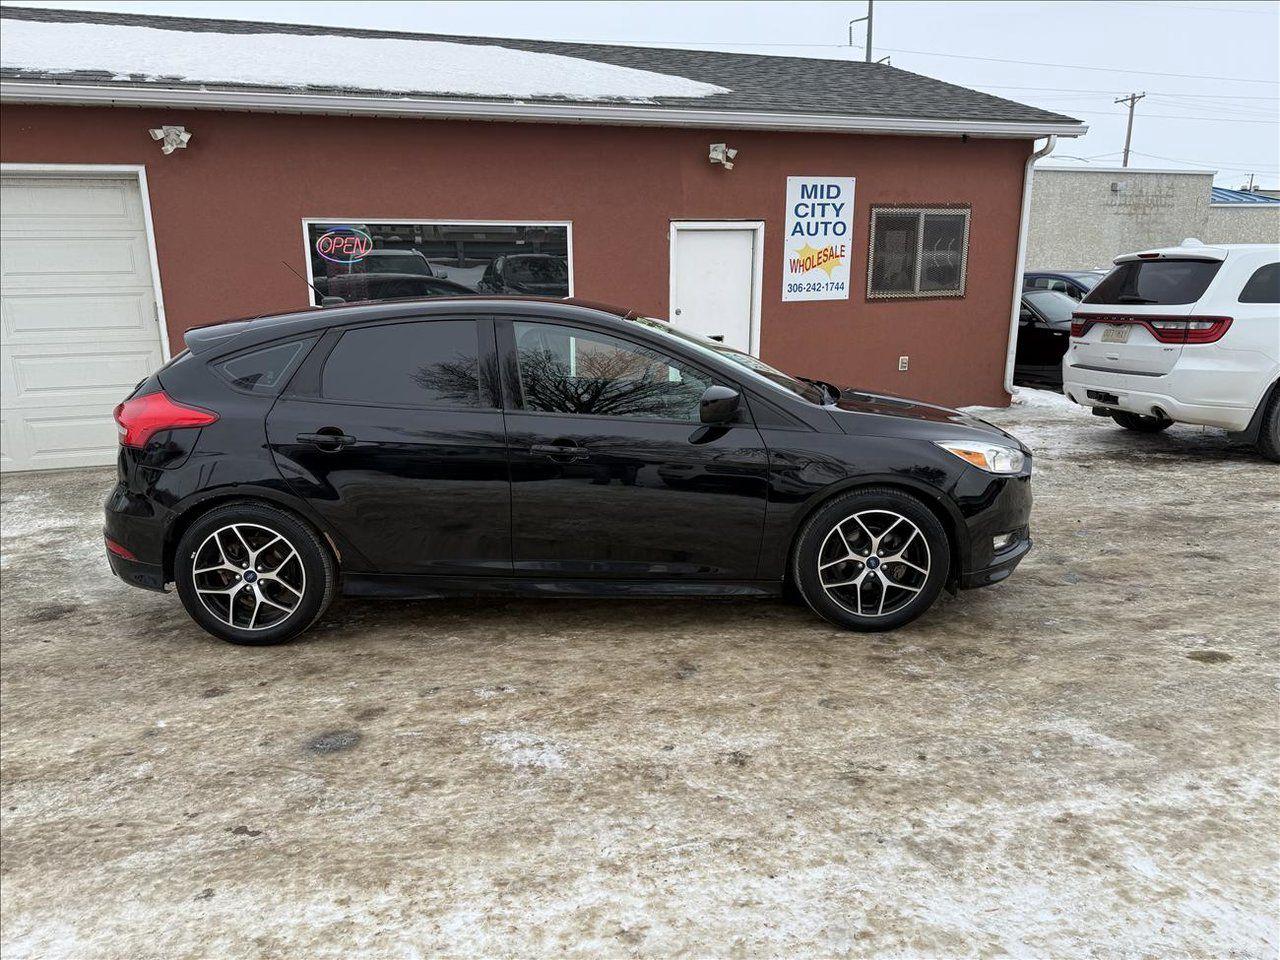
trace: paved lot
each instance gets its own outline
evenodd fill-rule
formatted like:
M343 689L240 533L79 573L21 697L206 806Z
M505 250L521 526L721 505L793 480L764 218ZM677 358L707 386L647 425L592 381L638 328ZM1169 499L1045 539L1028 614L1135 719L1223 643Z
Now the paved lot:
M1215 433L1182 428L1147 438L1042 401L989 415L1027 438L1039 452L1034 552L1008 584L942 601L924 620L891 636L842 635L800 608L774 602L338 601L320 627L294 646L259 650L228 647L197 631L174 598L134 591L110 579L98 538L108 470L17 476L3 481L3 950L6 958L565 956L1027 956L1276 957L1277 943L1280 470Z

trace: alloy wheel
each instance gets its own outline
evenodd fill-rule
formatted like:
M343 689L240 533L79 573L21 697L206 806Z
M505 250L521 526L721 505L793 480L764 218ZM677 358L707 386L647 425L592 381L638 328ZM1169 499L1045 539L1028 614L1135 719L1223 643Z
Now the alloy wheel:
M829 598L848 612L863 617L887 616L902 610L923 590L928 580L932 560L926 537L912 520L891 510L873 509L853 514L835 525L824 539L818 555L818 580Z
M220 622L238 630L265 630L279 625L297 610L303 599L306 587L306 574L299 552L285 536L263 525L251 523L233 523L218 529L205 538L191 557L193 586L205 609Z

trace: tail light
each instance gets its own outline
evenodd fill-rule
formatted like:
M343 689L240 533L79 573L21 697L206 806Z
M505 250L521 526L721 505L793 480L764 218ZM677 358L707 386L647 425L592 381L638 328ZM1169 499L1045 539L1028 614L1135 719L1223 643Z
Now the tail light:
M208 426L219 419L216 413L175 402L162 391L126 400L115 408L114 417L118 425L121 445L134 448L142 448L158 432L172 429Z
M135 561L138 558L129 549L108 537L105 540L106 549L111 553L125 560Z
M1208 316L1173 317L1089 314L1074 313L1071 328L1071 337L1082 338L1094 324L1133 324L1145 327L1158 342L1170 344L1201 344L1214 343L1223 337L1233 322L1233 318Z

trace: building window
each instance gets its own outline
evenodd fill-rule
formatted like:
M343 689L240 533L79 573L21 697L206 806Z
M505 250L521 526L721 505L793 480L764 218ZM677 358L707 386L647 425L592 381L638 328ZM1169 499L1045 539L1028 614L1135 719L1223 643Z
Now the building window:
M329 297L348 302L441 296L514 294L559 297L571 296L570 227L568 223L500 223L332 220L304 221L313 304Z
M872 299L963 296L965 287L970 212L969 208L873 208L872 212L867 297Z

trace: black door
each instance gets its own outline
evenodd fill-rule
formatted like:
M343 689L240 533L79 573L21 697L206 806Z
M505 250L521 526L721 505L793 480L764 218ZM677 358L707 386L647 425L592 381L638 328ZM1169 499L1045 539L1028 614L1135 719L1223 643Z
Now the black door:
M510 574L511 568L508 471L503 416L497 403L493 326L489 319L434 319L365 325L332 332L295 378L268 417L268 438L278 465L291 487L351 541L379 572L433 574Z
M699 399L714 379L691 362L662 355L642 343L570 325L518 320L497 322L504 359L508 438L511 464L513 559L517 573L551 576L591 576L624 579L755 579L759 555L767 489L767 454L760 435L744 410L741 424L710 428L699 423Z

